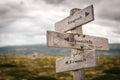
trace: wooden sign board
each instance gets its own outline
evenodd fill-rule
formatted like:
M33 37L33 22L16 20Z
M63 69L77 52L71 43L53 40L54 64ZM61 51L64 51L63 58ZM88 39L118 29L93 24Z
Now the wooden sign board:
M75 55L72 55L68 57L60 58L56 60L56 70L57 74L59 72L69 71L76 70L84 68L94 67L97 66L98 62L97 64L98 60L97 61L98 58L95 53L95 50L85 50L84 53Z
M51 31L47 31L47 45L50 47L64 48L79 49L89 49L87 50L95 48L97 50L108 50L109 48L108 43L108 39L99 37L92 36L79 34L71 33L60 33Z
M55 30L59 32L65 32L72 29L84 24L94 20L94 14L93 9L93 5L92 5L88 6L88 7L74 13L73 15L66 18L60 21L55 24Z

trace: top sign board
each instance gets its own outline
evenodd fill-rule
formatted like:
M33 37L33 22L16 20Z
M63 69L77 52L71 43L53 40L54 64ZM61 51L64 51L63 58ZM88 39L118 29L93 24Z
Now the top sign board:
M94 14L93 9L93 5L91 5L79 11L75 12L72 16L68 16L68 17L60 21L55 24L55 30L59 32L65 32L69 30L73 29L79 26L94 20Z

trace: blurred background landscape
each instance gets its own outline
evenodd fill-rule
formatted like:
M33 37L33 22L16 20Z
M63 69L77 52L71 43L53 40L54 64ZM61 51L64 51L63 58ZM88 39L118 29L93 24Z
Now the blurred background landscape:
M0 47L0 80L73 80L73 77L72 72L68 72L56 73L55 70L55 63L57 58L64 57L71 54L71 53L70 49L49 48L45 45L26 45L22 46L14 46ZM120 44L110 44L110 50L108 51L97 51L96 53L98 54L99 58L98 62L98 66L97 66L93 68L89 68L85 69L85 80L120 80Z
M50 48L43 44L39 45L41 44L36 44L38 45L30 45L16 46L12 46L0 47L0 54L26 54L24 55L30 54L34 54L49 55L55 55L53 56L59 55L57 56L62 55L70 55L71 54L71 50L70 49L60 48ZM116 44L118 43L114 44L109 44L110 50L108 51L99 51L95 52L98 53L100 55L114 55L112 56L117 55L119 55L120 57L120 44Z

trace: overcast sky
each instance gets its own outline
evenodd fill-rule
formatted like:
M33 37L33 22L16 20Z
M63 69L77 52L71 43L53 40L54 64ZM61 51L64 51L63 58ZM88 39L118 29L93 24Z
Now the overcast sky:
M18 45L35 44L41 44L46 43L46 32L47 30L51 30L54 31L54 26L56 22L68 16L69 14L70 9L75 8L80 8L82 9L92 4L94 5L94 8L95 20L85 25L83 25L83 30L84 34L86 34L96 36L105 37L109 39L109 43L120 43L120 0L77 0L69 1L71 0L1 0L0 3L0 46Z

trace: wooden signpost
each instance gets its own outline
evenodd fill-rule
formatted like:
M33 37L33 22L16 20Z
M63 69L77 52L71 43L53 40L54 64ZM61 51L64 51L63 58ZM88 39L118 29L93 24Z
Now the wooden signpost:
M76 80L84 80L85 73L84 68L94 67L97 66L98 59L95 53L95 50L108 50L109 48L108 43L108 39L100 37L98 37L87 35L83 35L82 30L82 25L89 22L94 20L94 18L93 5L88 6L88 7L81 10L82 9L75 8L70 11L70 16L60 21L55 24L55 28L56 32L51 31L47 31L47 45L50 47L70 48L72 49L72 54L69 56L62 58L57 59L56 62L56 70L57 74L59 72L69 71L73 71L73 79ZM71 33L65 33L63 32L68 32L66 31L71 31Z
M94 5L91 5L87 7L82 10L80 10L76 12L72 15L71 15L64 19L60 21L55 24L55 30L59 32L65 32L73 29L79 26L94 20L93 6Z
M108 39L105 38L92 36L79 34L77 33L60 33L51 31L47 31L47 43L49 47L55 47L64 48L79 49L84 49L82 48L87 49L89 49L87 50L93 49L94 46L96 50L108 50L109 49L108 44Z
M56 62L56 72L61 72L75 70L83 68L85 68L97 66L97 61L96 57L95 50L84 50L84 53L80 53L75 55L73 53L73 55L62 58L57 59Z

